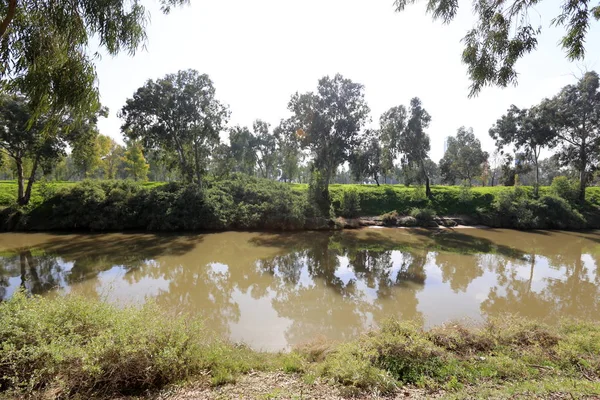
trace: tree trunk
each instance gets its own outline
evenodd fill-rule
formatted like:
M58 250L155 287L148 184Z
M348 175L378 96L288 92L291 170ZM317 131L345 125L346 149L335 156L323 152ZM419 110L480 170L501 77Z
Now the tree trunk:
M538 197L539 193L539 167L538 160L536 157L535 162L535 179L534 196L537 197Z
M426 170L424 165L424 161L422 159L421 162L421 167L423 175L425 179L426 187L426 196L427 198L431 198L432 195L430 187L430 181Z
M580 203L585 201L585 192L587 176L586 174L587 156L585 148L585 141L583 141L580 150L581 160L580 173L579 196Z
M23 196L23 201L22 205L26 205L29 203L32 191L32 187L34 182L35 182L35 175L37 168L38 162L38 158L36 158L33 164L31 173L29 179L28 177L28 182L24 197Z
M376 181L377 186L380 186L379 179L378 181L378 177L376 174L374 177L375 183Z
M20 158L15 158L17 169L18 194L18 198L17 199L19 205L24 205L23 201L24 197L24 183L23 170L22 159Z

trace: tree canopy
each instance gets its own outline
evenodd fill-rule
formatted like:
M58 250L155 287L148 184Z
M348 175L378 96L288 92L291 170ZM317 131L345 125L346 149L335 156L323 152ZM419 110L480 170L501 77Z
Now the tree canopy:
M539 3L535 1L489 1L473 0L473 9L476 19L475 25L469 30L463 39L464 47L461 60L467 65L468 74L471 81L471 95L476 95L485 85L495 85L503 87L517 82L516 62L524 56L536 49L539 35L542 31L540 14L533 8ZM592 5L588 0L561 0L557 14L550 16L551 25L564 27L565 31L561 44L569 60L583 59L585 52L585 41L591 22L600 19L600 5ZM431 14L434 20L440 20L444 23L452 22L458 12L459 4L457 0L428 0L427 13ZM395 0L396 11L403 11L407 5L414 3L418 0Z
M351 153L361 142L361 135L362 129L368 120L370 110L364 97L364 86L345 78L338 73L332 78L327 76L319 80L316 92L310 92L302 94L297 93L293 95L288 105L289 110L294 113L294 121L297 126L301 144L309 150L313 158L313 165L318 175L321 187L319 191L320 203L323 209L328 208L329 200L328 184L340 164L348 160Z
M58 117L67 109L73 116L94 109L98 102L95 68L93 63L94 55L89 52L90 37L96 37L100 47L113 56L122 51L132 54L146 41L145 27L149 19L145 8L137 1L112 0L108 1L60 0L56 1L34 0L9 0L0 4L0 87L14 91L18 91L29 99L33 119L45 113L47 117ZM164 13L168 13L171 7L184 3L189 0L159 0Z
M38 168L50 169L65 153L67 146L77 143L91 143L84 138L97 133L95 128L98 117L104 114L104 110L99 108L92 113L88 113L85 119L78 119L78 124L68 117L56 124L50 116L42 115L32 123L33 110L30 103L26 97L20 94L10 95L0 95L0 145L15 162L17 171L18 193L18 204L23 205L28 204ZM24 184L24 164L26 160L30 160L31 164L27 187Z
M126 136L133 140L140 140L147 151L161 150L178 161L179 169L186 181L200 183L207 169L211 152L220 142L219 134L224 128L229 116L229 112L226 106L216 99L213 83L207 75L194 70L186 70L173 74L169 74L155 81L149 80L129 98L119 114L124 121L122 129Z
M536 182L535 193L537 196L539 183L539 159L542 149L551 146L555 141L555 134L550 125L550 121L544 113L539 107L533 107L529 109L520 109L513 105L509 109L506 115L502 116L490 130L489 134L496 142L497 149L501 150L508 146L513 146L516 151L522 151L533 162L536 174L535 175Z
M427 111L423 108L421 100L416 97L411 99L406 126L399 137L399 147L400 151L403 155L403 163L407 165L416 165L419 169L426 186L426 196L431 197L430 182L426 167L426 162L429 158L430 144L430 139L428 135L425 131L430 125L431 117Z
M577 83L565 86L558 95L551 99L543 101L540 106L544 111L544 117L549 120L552 128L555 132L559 145L558 153L562 163L574 166L579 172L580 183L579 188L579 198L583 201L585 197L585 191L591 170L600 160L600 86L599 77L596 72L587 72Z
M480 141L475 136L472 128L459 127L455 137L448 137L448 147L440 163L441 174L445 183L451 184L455 184L457 180L467 181L470 186L474 178L481 176L483 165L488 160L488 153L482 150Z

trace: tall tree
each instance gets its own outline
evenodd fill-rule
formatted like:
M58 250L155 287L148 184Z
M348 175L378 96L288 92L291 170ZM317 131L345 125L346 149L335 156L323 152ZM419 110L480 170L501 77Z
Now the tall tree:
M132 54L146 41L145 29L149 16L140 2L119 0L105 1L63 0L52 1L38 0L8 0L0 3L0 86L24 94L30 101L31 117L36 118L44 115L59 119L66 108L71 115L90 112L99 104L93 52L89 51L89 39L95 37L94 43L113 56L123 51ZM163 11L167 14L171 6L187 2L187 0L159 0Z
M328 185L333 175L339 165L347 160L353 150L360 142L360 131L367 121L370 110L364 97L364 89L363 85L356 83L338 74L332 78L327 76L319 80L317 91L293 95L288 105L289 110L293 112L299 130L301 141L305 147L309 149L313 158L313 164L320 186L317 190L319 198L320 207L324 213L330 204Z
M430 139L425 131L428 127L431 120L431 117L423 107L420 99L416 97L410 100L409 116L405 128L399 138L399 148L403 154L404 160L407 165L413 164L417 165L419 169L426 186L426 196L431 197L430 181L426 167L426 161L429 157L428 154L430 150Z
M545 118L549 118L561 146L559 150L560 157L563 164L569 164L577 168L579 172L579 198L582 202L585 198L585 190L588 180L588 175L593 166L597 164L600 159L600 102L599 77L596 72L587 72L577 83L564 87L558 95L552 99L543 101L540 106Z
M117 143L111 138L105 135L99 135L96 140L101 161L100 165L103 171L104 177L107 179L115 179L117 176L118 170L125 152L124 147Z
M537 47L537 38L541 31L541 26L534 26L535 21L539 21L539 12L533 8L538 5L539 1L489 1L473 0L473 9L476 16L476 23L463 39L465 46L462 55L462 61L466 64L471 82L471 95L476 95L485 85L497 85L503 87L517 82L516 62ZM561 0L560 13L550 20L552 25L564 27L566 32L561 41L561 45L566 52L569 60L583 59L585 52L585 42L591 21L600 19L600 5L592 6L588 0ZM428 0L427 11L436 19L440 19L445 23L452 21L457 14L459 2L455 0ZM396 11L401 11L418 0L395 0ZM532 19L530 13L536 15Z
M0 145L15 162L17 172L18 192L18 204L23 205L28 204L31 196L32 188L39 168L43 167L47 169L65 155L65 151L68 145L83 141L82 138L94 131L98 116L102 113L101 108L89 114L85 120L79 119L77 123L68 117L58 124L43 115L32 122L33 111L26 96L16 95L0 95ZM31 165L27 184L25 188L24 165L26 160L31 160Z
M160 150L172 154L178 161L180 172L188 182L202 183L202 178L207 168L211 152L220 142L219 134L223 129L229 117L229 110L215 98L215 89L209 77L194 70L185 70L154 81L150 80L135 92L133 97L127 100L119 115L125 121L122 127L123 132L132 140L140 139L146 151Z
M281 171L281 178L285 181L290 182L299 175L299 170L302 159L302 153L300 147L300 142L296 132L295 126L293 121L289 119L280 121L279 125L274 129L273 133L276 139L278 155L278 164Z
M460 127L457 132L456 137L448 137L448 144L447 149L440 163L440 168L444 183L455 184L457 180L467 180L470 186L474 178L481 176L483 164L488 160L488 153L482 150L480 141L475 136L472 128Z
M380 133L382 152L382 162L381 169L384 176L384 182L386 182L387 176L394 168L394 161L398 158L400 150L400 139L402 134L406 127L407 113L406 108L402 105L399 106L393 107L381 115L380 120L380 125L381 135Z
M271 178L275 177L276 171L275 171L277 160L277 142L275 136L270 131L270 125L262 120L256 120L253 124L253 130L256 141L256 147L257 151L259 172L263 178Z
M500 151L507 146L514 146L515 151L522 151L533 162L535 170L535 195L538 196L539 186L539 159L542 149L546 147L551 147L555 141L556 136L550 125L550 122L539 107L533 107L529 109L520 109L513 105L509 109L506 115L502 116L489 131L490 136L496 141L496 146Z
M349 161L351 171L356 181L361 181L365 177L372 178L379 187L379 178L382 168L382 150L379 139L380 132L376 130L368 130L366 133L363 144L350 155Z
M133 141L129 141L127 148L124 155L123 160L126 166L125 169L130 176L136 181L143 181L147 180L149 165L146 160L143 154L143 148L140 142Z
M250 131L247 127L235 126L229 130L229 139L230 143L229 148L229 156L236 162L231 165L232 170L254 176L257 162L257 141Z

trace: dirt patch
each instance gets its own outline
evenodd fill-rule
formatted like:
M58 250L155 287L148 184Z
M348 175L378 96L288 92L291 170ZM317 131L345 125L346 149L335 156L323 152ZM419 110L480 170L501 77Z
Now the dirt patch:
M310 382L301 376L279 372L266 373L262 372L253 372L246 375L240 376L235 384L229 384L218 387L211 387L201 384L196 387L186 387L170 390L153 397L153 400L189 400L204 399L211 400L246 399L287 399L308 400L312 399L333 400L349 398L370 400L375 399L429 399L441 396L418 389L399 389L396 394L389 396L383 396L376 393L359 393L343 387L337 387L320 380Z

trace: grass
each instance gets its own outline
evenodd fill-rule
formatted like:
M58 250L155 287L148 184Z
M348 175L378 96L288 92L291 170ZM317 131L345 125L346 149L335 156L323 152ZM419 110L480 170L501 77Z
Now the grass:
M379 330L369 332L350 342L334 344L323 341L308 343L288 353L270 353L256 352L246 346L235 345L213 338L195 317L165 315L153 303L137 308L120 308L98 301L68 295L54 298L27 297L19 292L13 298L0 304L0 390L7 396L40 396L70 398L106 397L143 394L173 384L198 381L214 386L235 382L238 377L251 371L280 371L301 376L306 383L320 378L348 389L347 393L373 392L390 393L407 384L431 391L441 391L451 398L486 398L533 394L544 397L557 392L575 395L600 395L600 324L566 321L556 327L506 317L478 327L465 327L453 324L424 331L417 325L393 320L385 322Z

